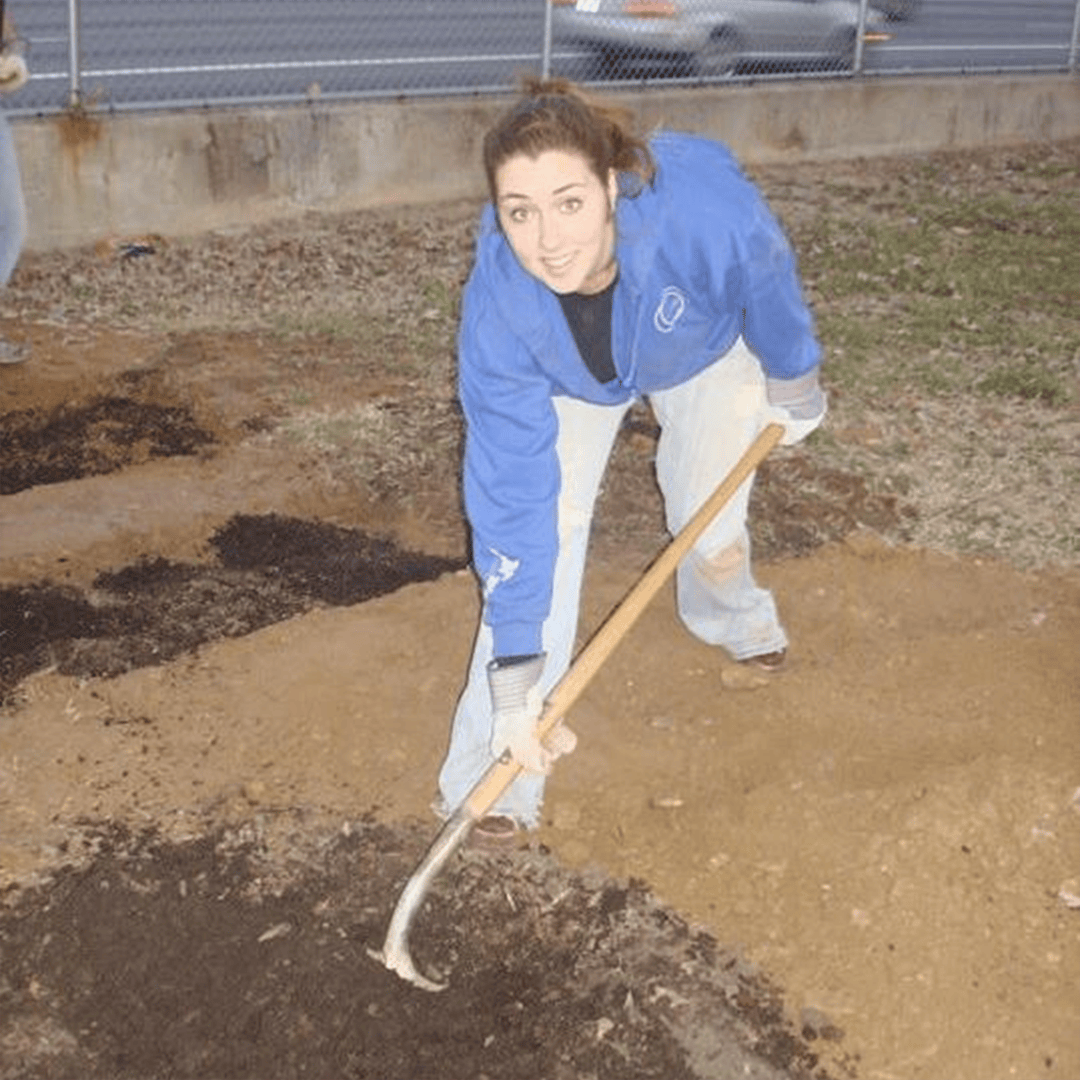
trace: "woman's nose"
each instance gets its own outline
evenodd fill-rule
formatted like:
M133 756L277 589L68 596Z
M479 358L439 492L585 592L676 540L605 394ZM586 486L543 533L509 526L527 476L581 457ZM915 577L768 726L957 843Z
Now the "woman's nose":
M552 215L540 215L539 230L539 244L541 248L548 250L556 249L560 243L561 231L557 221Z

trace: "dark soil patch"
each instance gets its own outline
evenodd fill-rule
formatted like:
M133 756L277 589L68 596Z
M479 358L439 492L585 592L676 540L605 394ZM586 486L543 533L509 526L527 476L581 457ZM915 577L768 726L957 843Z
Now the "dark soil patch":
M395 542L329 524L270 516L236 516L210 538L210 546L218 553L215 564L183 564L157 558L98 575L89 594L70 586L37 583L0 589L0 699L9 697L15 685L32 672L54 665L61 673L83 677L113 676L141 667L160 664L219 638L241 636L320 605L349 605L391 592L411 582L430 580L464 565L459 561L402 550Z
M463 567L465 562L402 550L394 540L369 536L356 530L324 523L296 520L273 514L261 516L237 516L215 533L210 542L224 567L236 571L250 571L278 577L296 592L328 605L349 605L383 595L412 582L430 580L446 572Z
M827 1080L812 1044L841 1033L809 1023L800 1031L786 1020L776 991L745 963L660 905L641 884L568 873L540 848L497 857L466 850L444 871L414 927L412 949L418 964L449 978L449 990L435 995L406 984L366 955L366 947L379 945L392 906L425 843L418 830L363 822L342 830L286 873L254 826L224 830L185 844L167 843L151 831L138 837L110 828L87 831L82 840L92 853L83 867L61 871L49 888L25 894L1 916L0 1078L296 1077L413 1080L453 1077L497 1080L751 1077L760 1080Z
M848 472L826 466L801 453L764 462L758 471L750 503L749 524L755 552L760 559L775 559L806 555L824 544L842 539L860 529L869 529L881 535L907 539L916 518L916 511L897 496L873 492L865 479Z
M0 495L10 495L30 488L113 472L122 467L155 458L191 455L215 441L215 437L198 424L189 409L183 406L138 401L125 397L108 396L76 405L66 405L45 414L36 409L5 413L0 438Z

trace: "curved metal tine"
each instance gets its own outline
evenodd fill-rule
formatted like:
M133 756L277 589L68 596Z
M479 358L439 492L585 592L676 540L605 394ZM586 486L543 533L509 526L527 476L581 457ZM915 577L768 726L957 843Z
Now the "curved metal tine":
M416 969L409 952L408 937L411 925L425 898L433 880L452 853L457 849L474 821L463 807L449 818L429 848L425 856L404 887L393 912L382 949L377 951L369 948L369 955L405 980L422 989L433 992L444 990L448 984L435 982L427 978Z

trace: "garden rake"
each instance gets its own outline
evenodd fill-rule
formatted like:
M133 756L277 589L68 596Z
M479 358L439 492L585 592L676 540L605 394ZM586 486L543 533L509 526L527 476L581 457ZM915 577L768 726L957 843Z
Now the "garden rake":
M778 423L769 423L703 505L664 550L582 650L576 660L546 700L536 728L541 741L546 741L562 722L563 717L709 524L782 438L785 429ZM505 752L490 767L443 826L404 887L392 915L382 949L368 949L369 955L410 983L429 991L444 990L447 984L432 981L418 971L409 952L408 939L411 926L438 872L462 843L473 826L489 813L501 795L521 775L522 767Z

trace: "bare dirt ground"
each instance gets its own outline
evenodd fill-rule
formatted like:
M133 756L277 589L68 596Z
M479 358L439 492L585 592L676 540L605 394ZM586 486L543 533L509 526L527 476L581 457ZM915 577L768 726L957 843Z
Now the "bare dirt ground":
M411 989L365 958L436 826L428 807L478 613L456 487L458 425L452 390L454 291L468 269L472 205L310 219L238 234L25 257L0 307L0 332L33 345L32 363L0 371L4 420L0 640L0 1077L806 1077L878 1080L1076 1080L1080 1075L1080 575L1075 561L958 552L926 531L949 508L936 479L933 506L805 447L777 453L761 472L752 507L760 577L775 589L794 644L788 673L756 681L682 631L667 592L652 605L574 710L580 746L551 776L542 829L515 855L462 854L440 880L415 932L417 962L452 984L441 996ZM655 433L643 409L623 433L599 507L581 637L598 626L666 541L650 467ZM867 162L765 175L795 220L799 196L844 180L870 189L908 166ZM941 166L994 183L999 159L952 156ZM851 427L848 450L876 440Z

